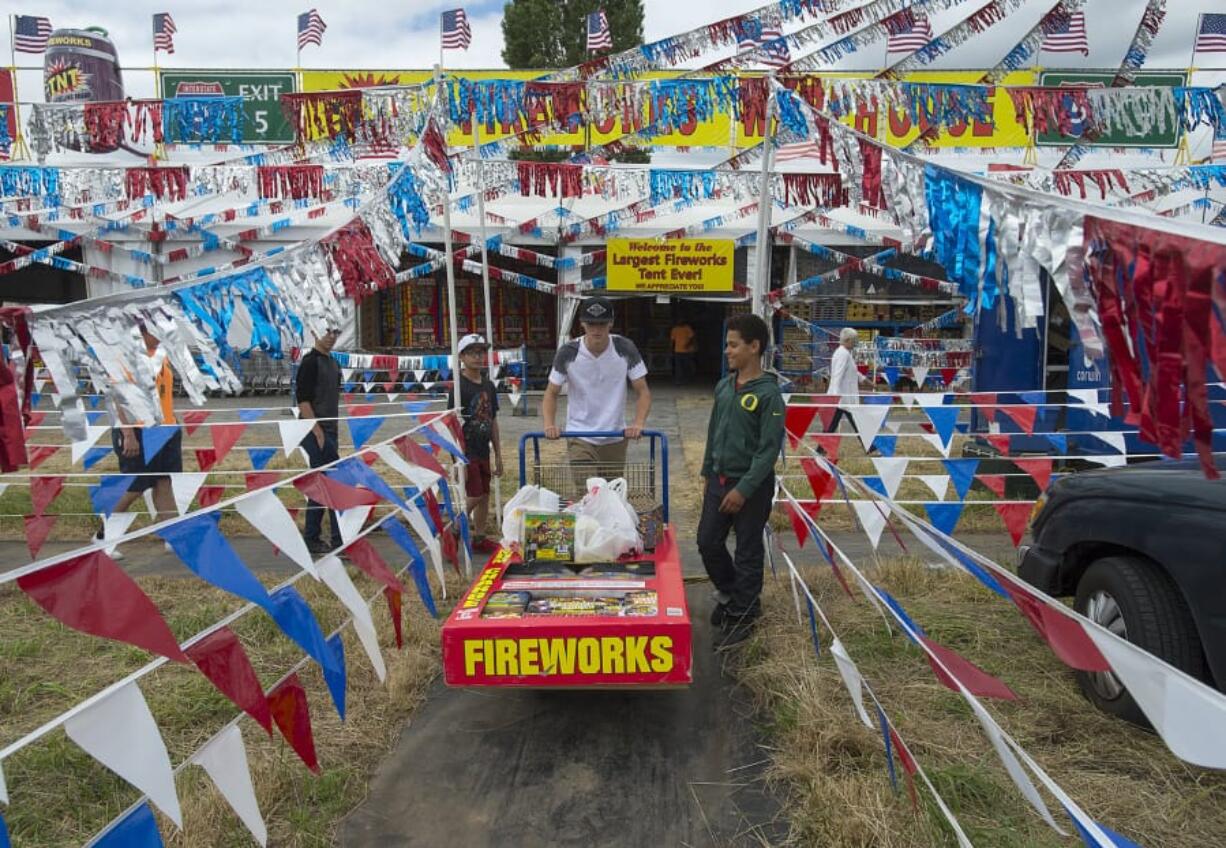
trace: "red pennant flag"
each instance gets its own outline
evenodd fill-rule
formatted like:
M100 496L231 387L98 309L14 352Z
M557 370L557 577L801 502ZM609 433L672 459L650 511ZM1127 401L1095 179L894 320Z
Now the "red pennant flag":
M33 411L29 413L29 419L25 426L28 428L40 426L45 421L47 413L44 411Z
M908 748L904 744L891 724L889 731L894 748L898 755L905 774L908 791L914 812L918 813L919 809L917 795L915 787L914 778L918 771L917 764Z
M402 593L393 590L389 587L385 587L384 594L388 603L390 615L394 630L397 649L403 649L402 597Z
M385 561L366 537L355 540L341 551L353 564L366 574L389 589L401 593L405 591L405 586L395 575Z
M347 415L350 417L359 417L368 416L373 412L374 408L373 404L362 404L349 407Z
M394 379L389 381L381 383L382 390L386 393L391 393L395 386L396 382Z
M17 582L22 591L52 616L67 626L88 634L131 644L178 662L187 663L187 658L156 606L125 571L100 549L18 578Z
M799 547L803 548L808 536L808 531L806 523L794 505L790 501L786 505L787 512L797 539Z
M236 636L229 628L223 627L186 649L186 654L203 674L223 694L237 706L260 724L271 736L272 722L269 704L257 675L244 649Z
M218 485L206 485L199 488L197 497L201 508L212 506L219 502L223 495L225 487Z
M1002 474L977 474L976 479L988 488L999 498L1005 497L1006 475Z
M247 425L241 422L237 423L216 424L209 429L217 462L223 461L226 456L242 436Z
M35 516L41 516L49 505L59 496L63 489L65 478L61 476L43 476L41 477L31 477L29 481L34 512Z
M858 596L853 593L842 571L834 557L832 545L827 545L828 560L832 568L834 575L850 599L854 602L859 602Z
M32 446L28 452L28 463L31 470L35 469L60 450L60 446Z
M273 719L283 736L309 769L316 773L320 772L313 739L307 696L299 680L297 673L293 673L268 694L268 702Z
M811 406L787 405L785 412L785 430L790 445L794 450L798 445L800 439L804 437L812 421L818 412L818 407Z
M833 463L837 463L842 439L836 434L811 434L810 436L813 441L819 448L825 452L827 461Z
M985 416L986 420L994 420L997 409L996 404L997 397L996 393L970 393L971 403L979 408L979 412Z
M1082 671L1098 672L1111 670L1110 665L1078 621L1053 609L1026 589L1009 580L1000 580L1001 584L1031 625L1048 644L1059 658L1070 667Z
M459 575L459 567L458 544L456 537L451 532L441 532L439 536L442 554L447 561L451 563Z
M379 457L375 452L367 450L360 455L363 461L369 466L373 466L378 461Z
M439 503L432 490L427 490L422 493L422 497L427 507L427 510L437 530L441 533L444 531L445 525Z
M196 448L195 454L200 471L206 472L212 469L217 463L217 455L215 450L211 448Z
M189 410L182 413L181 417L185 426L186 435L193 435L203 422L206 421L211 414L210 410Z
M953 382L957 375L958 369L956 368L943 368L938 370L943 382L947 387Z
M997 413L1003 413L1011 419L1028 435L1032 435L1037 415L1037 408L1032 406L1013 406L1006 409L999 409Z
M441 476L446 478L446 471L429 452L424 449L409 436L405 434L394 442L407 462L420 466Z
M23 516L25 535L32 559L37 559L40 551L58 517L57 513L49 515L31 515Z
M814 398L814 401L817 405L818 415L823 424L823 429L828 430L838 410L838 405L841 401L841 397L837 395L822 395Z
M820 501L797 501L802 509L816 522L820 515L823 505Z
M293 485L308 498L333 510L342 511L365 505L374 505L379 503L379 497L370 491L347 485L332 479L321 473L317 472L293 480Z
M278 472L272 471L264 471L262 472L250 472L246 473L245 478L246 489L248 492L274 484L280 481L282 475Z
M986 436L987 441L999 451L1002 455L1009 456L1011 449L1011 437L1007 434L990 434Z
M1030 516L1033 510L1033 504L1027 503L994 503L993 506L1001 518L1012 539L1014 546L1017 547L1028 525Z
M816 460L810 457L805 457L800 460L801 467L809 481L815 498L819 503L820 510L820 502L830 497L836 489L837 484L833 475L828 471Z
M930 422L919 422L919 426L927 433L935 433L935 429L934 425Z
M1035 481L1041 493L1047 490L1051 478L1053 463L1052 458L1040 457L1038 458L1020 458L1013 460L1017 466L1028 473Z
M449 414L444 418L444 423L452 434L455 443L463 453L467 450L463 434L462 426L460 423L457 415Z
M935 642L928 637L921 635L920 640L938 657L943 668L929 655L929 661L934 672L942 684L955 691L960 691L954 679L974 695L1007 700L1017 700L1017 695L1000 680L985 672L957 653Z

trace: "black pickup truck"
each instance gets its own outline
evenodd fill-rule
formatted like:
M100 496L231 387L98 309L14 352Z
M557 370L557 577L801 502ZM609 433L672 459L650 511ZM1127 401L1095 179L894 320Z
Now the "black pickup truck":
M1189 674L1221 689L1226 683L1226 459L1217 458L1220 480L1208 480L1196 460L1138 464L1116 469L1091 471L1062 477L1051 486L1032 526L1033 544L1020 550L1019 576L1051 596L1075 596L1074 609ZM1078 683L1085 696L1100 709L1139 724L1148 723L1135 702L1112 673L1077 672Z

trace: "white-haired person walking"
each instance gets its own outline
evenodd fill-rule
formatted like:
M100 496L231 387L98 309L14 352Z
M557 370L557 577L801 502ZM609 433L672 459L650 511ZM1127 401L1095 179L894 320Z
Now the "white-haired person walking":
M831 359L830 376L827 394L838 395L840 399L840 405L827 428L827 432L836 432L844 416L850 422L854 431L859 432L854 419L845 407L857 405L859 398L859 386L862 382L872 386L871 379L859 373L852 353L859 339L859 333L853 328L843 328L840 333L838 346L835 350Z

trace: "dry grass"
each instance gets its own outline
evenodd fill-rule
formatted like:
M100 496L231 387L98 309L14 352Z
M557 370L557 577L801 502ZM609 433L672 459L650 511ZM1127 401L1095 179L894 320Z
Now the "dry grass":
M254 783L273 845L328 846L339 819L363 799L371 773L424 695L439 670L438 623L429 618L411 589L404 599L405 647L396 651L386 603L374 604L375 621L382 640L389 674L385 687L380 685L351 629L344 634L348 686L346 722L340 722L317 667L311 662L299 675L308 694L321 775L311 774L277 733L270 740L252 720L241 721ZM58 624L11 586L0 589L0 623L6 636L0 641L0 739L10 741L148 661L149 656L138 649L76 633ZM130 786L91 759L58 729L4 762L12 803L4 813L17 844L31 846L80 844L138 797ZM236 714L238 710L193 669L166 665L139 683L176 765L194 751ZM177 779L186 828L168 841L187 846L250 845L252 839L200 768L187 768ZM137 578L180 639L199 631L237 607L234 598L191 578ZM253 611L233 626L266 688L303 656L264 613ZM322 584L306 579L297 584L327 634L344 619L344 608ZM358 573L354 580L367 598L376 591L377 585ZM161 832L171 835L174 825L162 819Z
M1078 693L1072 676L1010 606L958 573L931 571L912 559L888 560L872 578L897 597L929 635L1005 681L1022 698L1017 702L988 702L988 709L1006 729L1089 814L1142 846L1200 846L1220 844L1226 829L1226 777L1178 762L1155 735L1096 712ZM920 789L922 814L914 815L905 791L893 793L886 773L881 735L861 725L826 648L830 634L822 627L823 655L815 657L806 621L799 626L786 580L768 578L763 626L734 664L735 672L754 694L771 731L774 755L771 775L786 795L795 838L800 844L897 848L956 844L937 809ZM809 566L805 576L847 648L904 739L977 846L1051 846L1073 844L1053 833L1017 793L962 698L939 684L920 653L901 634L889 634L877 614L847 598L827 569ZM1058 821L1068 824L1057 803L1047 799Z

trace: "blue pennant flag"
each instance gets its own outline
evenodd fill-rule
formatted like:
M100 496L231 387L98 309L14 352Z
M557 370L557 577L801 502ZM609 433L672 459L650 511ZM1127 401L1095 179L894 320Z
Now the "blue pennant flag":
M458 519L461 537L470 560L472 556L472 549L468 519L467 514L461 512Z
M870 394L860 396L859 403L867 405L884 405L888 406L892 404L894 398L889 394Z
M808 614L811 636L816 655L820 658L821 654L819 637L814 606L812 600L806 592L805 597L808 610Z
M979 463L978 459L943 459L942 463L949 474L960 500L965 498L973 482Z
M326 684L342 721L345 719L346 696L346 673L344 649L341 634L337 633L325 641L327 646L334 656L338 668L323 670Z
M405 509L409 508L408 503L370 467L363 461L355 457L349 457L325 472L326 476L337 481L354 487L363 486L388 501L396 504Z
M376 372L372 370L368 370L363 373L364 382L373 382Z
M879 586L874 587L878 595L910 629L911 632L903 632L909 640L918 644L918 638L926 635L923 629L915 622L909 616L898 601L888 592Z
M467 463L467 459L463 452L449 439L443 437L431 427L426 427L424 431L426 437L429 442L441 448L451 454L459 462Z
M887 490L881 477L877 476L865 476L861 481L865 486L874 491L887 498L889 497Z
M355 449L360 449L380 427L386 418L379 416L360 416L346 419L352 441Z
M246 566L222 534L218 526L220 512L212 511L170 525L158 531L158 535L171 545L178 557L197 576L216 587L253 603L271 612L271 600L264 586Z
M89 470L100 461L112 453L112 447L106 446L97 446L89 449L82 458L83 466L84 470Z
M872 447L878 450L882 456L889 457L893 457L896 452L898 435L878 435L872 443Z
M446 479L443 478L438 481L437 488L440 494L442 502L441 507L449 520L454 521L456 517L449 486Z
M1045 437L1052 445L1058 456L1068 456L1068 443L1066 435L1055 433L1048 433Z
M882 369L888 385L892 387L897 384L900 376L900 369L895 366L887 366Z
M408 401L404 403L404 407L407 412L414 415L419 415L430 410L430 403L427 401Z
M994 576L948 540L937 536L936 540L941 547L955 557L963 567L986 587L1002 597L1008 599L1009 595Z
M1141 848L1138 844L1116 833L1099 822L1094 822L1098 827L1117 848ZM1066 807L1065 809L1073 823L1075 828L1085 844L1091 848L1101 848L1101 842L1089 833L1081 823Z
M393 541L403 549L411 558L410 571L422 602L432 617L437 618L438 614L429 584L426 575L426 566L424 558L408 530L395 516L383 523L384 528Z
M342 385L342 391L347 394L352 393L356 385L355 383L351 382L344 382Z
M965 502L958 502L926 502L924 506L931 524L939 531L951 537L965 507Z
M41 399L41 393L37 392L33 392L30 394L31 406L36 407Z
M150 463L159 452L179 430L178 425L156 425L150 427L142 428L141 436L144 460L146 464Z
M898 793L899 789L897 775L894 763L893 750L889 730L889 725L883 712L880 705L876 705L876 710L884 742L888 772L894 791Z
M956 426L958 416L960 411L958 407L948 406L932 406L922 408L945 446L949 444Z
M135 475L108 475L101 478L98 484L89 487L89 493L94 512L107 516L111 515L117 503L136 479Z
M260 448L248 447L246 449L249 455L252 468L256 470L263 470L267 465L270 460L276 453L277 449L272 447Z
M955 430L960 433L965 434L969 432L969 422L960 422L955 425Z
M305 600L293 586L284 586L271 594L270 614L284 633L318 663L326 675L344 672L339 668L335 654L329 646L314 614ZM337 703L338 713L342 711L343 704Z
M252 423L259 420L263 417L265 410L261 409L239 409L238 414L239 420L244 423Z
M1025 403L1036 406L1042 406L1046 400L1046 392L1042 391L1028 391L1017 394Z
M94 425L105 413L102 411L90 411L86 413L86 420L89 425Z
M365 393L363 397L366 402L372 402L376 400L377 396L375 393L371 393L367 392L369 393Z
M11 844L9 838L7 827L2 814L0 814L0 848L10 848Z
M93 408L96 409L100 402L101 398L99 395L93 395L88 398L89 405Z
M94 844L95 848L161 848L164 844L159 833L153 813L147 801L125 816Z

